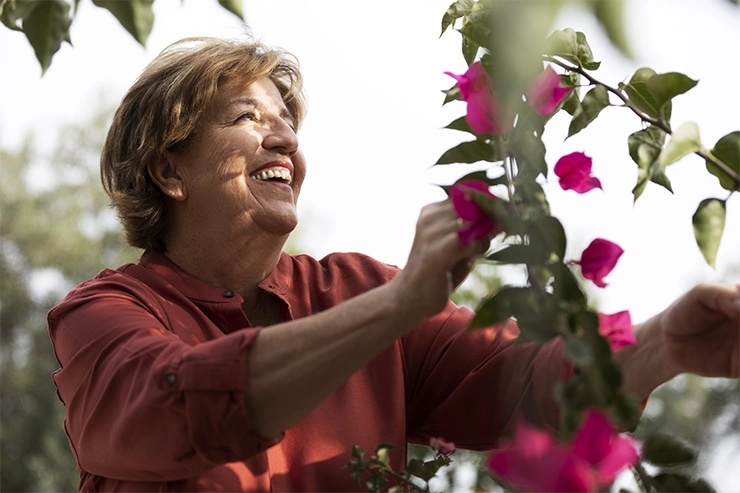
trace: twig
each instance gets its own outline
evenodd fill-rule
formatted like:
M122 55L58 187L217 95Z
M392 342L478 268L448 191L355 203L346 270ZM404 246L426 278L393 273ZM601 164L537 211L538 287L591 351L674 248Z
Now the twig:
M653 118L639 110L620 90L610 86L596 79L580 67L568 64L548 55L543 55L544 59L561 67L568 71L575 72L586 78L591 84L603 86L609 92L615 95L630 109L645 122L657 127L664 131L667 135L672 135L672 130L665 123L658 119ZM693 152L718 168L724 174L733 181L735 187L740 188L740 175L733 170L726 164L703 150Z

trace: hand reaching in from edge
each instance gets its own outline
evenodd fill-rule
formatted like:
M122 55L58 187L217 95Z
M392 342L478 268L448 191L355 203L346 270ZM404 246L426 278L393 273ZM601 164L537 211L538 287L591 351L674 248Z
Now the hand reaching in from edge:
M729 285L701 284L690 290L659 315L663 334L663 342L667 363L674 373L689 372L708 377L740 377L740 284Z

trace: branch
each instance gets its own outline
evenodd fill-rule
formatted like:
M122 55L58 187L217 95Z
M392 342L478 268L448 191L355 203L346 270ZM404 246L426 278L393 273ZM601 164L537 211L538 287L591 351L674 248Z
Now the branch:
M659 128L669 135L672 135L672 130L665 123L658 119L653 118L647 115L634 106L632 102L620 90L610 86L596 79L580 67L568 64L548 55L543 55L543 59L559 66L569 71L578 73L589 81L592 85L600 85L607 89L607 91L615 95L643 121ZM703 158L715 166L734 183L735 187L740 188L740 175L733 170L726 164L703 150L696 151L694 153Z

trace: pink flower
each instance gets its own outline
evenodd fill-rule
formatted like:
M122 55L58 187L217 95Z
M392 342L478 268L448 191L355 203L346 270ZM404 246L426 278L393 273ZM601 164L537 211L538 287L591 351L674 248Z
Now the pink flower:
M635 463L639 457L636 441L626 436L620 436L604 415L594 410L590 410L572 444L574 455L592 466L595 477L595 481L598 485L603 486L611 483L619 472Z
M570 262L581 266L582 276L586 279L593 281L598 287L603 288L608 285L602 279L612 271L621 255L625 252L617 244L601 238L597 238L584 250L580 260Z
M466 247L472 243L482 239L493 233L500 231L500 227L491 219L487 215L475 201L468 191L473 190L481 192L494 199L497 197L490 193L488 184L482 181L476 180L465 180L454 185L450 190L450 195L453 206L459 217L463 220L463 224L458 230L458 236L463 247Z
M515 487L527 491L535 491L544 493L565 492L597 492L599 488L611 483L620 471L636 462L638 455L636 443L631 439L618 435L604 416L594 411L589 411L583 424L572 442L559 445L549 433L529 426L521 421L516 424L513 443L493 452L487 462L488 467L500 477Z
M519 421L515 426L513 443L492 453L487 462L488 467L500 477L515 487L524 491L547 492L593 492L593 481L590 469L583 461L574 457L568 446L558 445L550 434Z
M612 351L616 351L622 347L636 343L636 339L633 333L633 327L629 311L621 311L610 315L598 313L599 321L599 333L603 336L607 338L611 346Z
M455 444L441 437L435 438L430 438L430 446L441 454L444 455L448 455L454 452L455 448Z
M458 88L463 99L467 104L466 120L473 131L479 134L491 134L495 135L507 133L513 128L503 121L501 106L497 96L493 91L491 78L488 72L479 62L474 62L463 75L457 75L450 72L444 72L457 80Z
M560 86L561 81L560 76L548 65L546 69L536 76L530 83L525 93L529 105L540 115L547 115L553 112L555 108L572 88Z
M591 158L580 152L574 152L559 159L554 168L554 172L560 179L559 183L563 190L573 190L580 194L587 192L595 188L602 188L599 180L595 177L591 176L592 162Z

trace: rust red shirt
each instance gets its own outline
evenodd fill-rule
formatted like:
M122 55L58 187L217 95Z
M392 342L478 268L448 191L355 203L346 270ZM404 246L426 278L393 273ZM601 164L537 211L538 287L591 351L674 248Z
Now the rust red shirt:
M160 253L145 252L139 263L105 271L74 289L48 316L50 335L61 367L53 376L66 410L65 428L81 474L80 491L364 491L342 467L349 461L351 448L357 444L370 454L379 443L392 443L401 447L390 456L397 471L404 467L406 442L427 443L430 437L443 436L462 448L483 449L492 447L501 436L508 433L516 417L522 415L535 423L556 427L557 410L551 398L553 384L570 373L557 344L512 346L519 332L513 322L469 333L465 331L473 313L450 303L446 309L403 336L359 371L301 421L275 440L262 440L252 431L243 400L247 377L247 348L260 329L251 326L239 295L192 278ZM283 255L274 271L259 287L282 300L281 321L312 315L391 280L398 269L359 254L332 254L320 261L305 255Z

